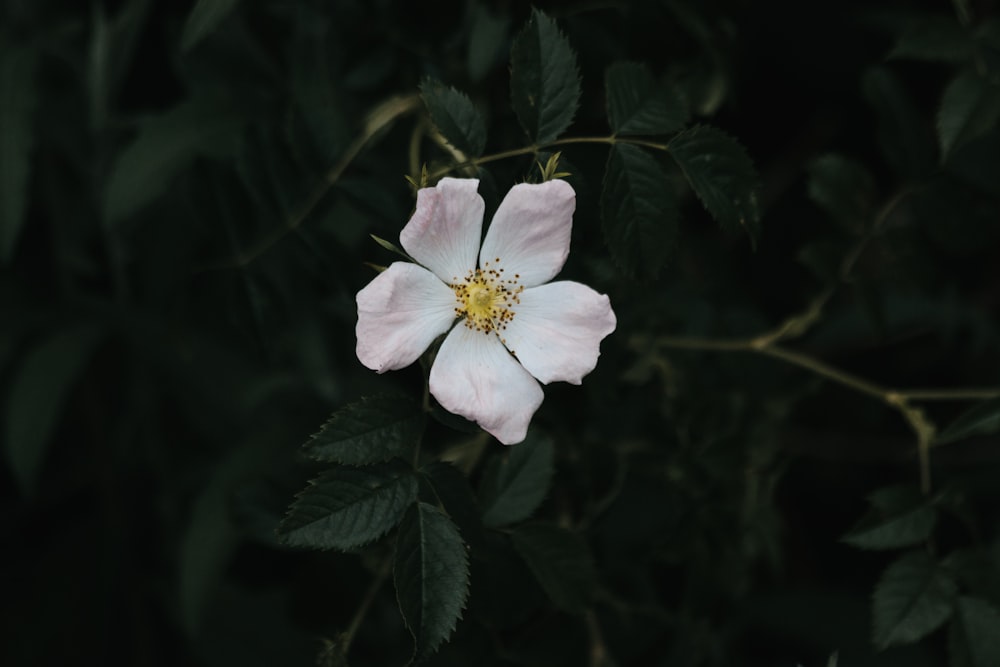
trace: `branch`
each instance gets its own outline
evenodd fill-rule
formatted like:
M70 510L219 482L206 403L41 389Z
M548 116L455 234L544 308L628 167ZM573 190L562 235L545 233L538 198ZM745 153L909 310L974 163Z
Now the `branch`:
M791 318L773 331L748 339L726 340L663 336L650 339L638 335L630 341L633 348L647 347L651 343L656 346L674 349L745 352L771 357L799 367L858 392L877 399L899 412L916 436L922 492L929 493L931 488L930 463L930 451L937 428L920 407L913 405L914 401L942 401L987 399L1000 397L1000 387L972 388L899 390L886 387L835 367L815 357L778 345L777 341L794 329L788 322L810 320L811 309L803 315Z

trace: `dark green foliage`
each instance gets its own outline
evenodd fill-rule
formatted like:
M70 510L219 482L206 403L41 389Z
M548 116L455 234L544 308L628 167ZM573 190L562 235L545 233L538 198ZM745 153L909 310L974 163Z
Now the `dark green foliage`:
M553 20L535 9L530 19L514 40L511 49L510 78L511 102L519 121L531 140L542 145L557 138L570 126L578 107L581 90L574 51Z
M925 552L913 551L903 555L886 569L876 587L873 597L873 641L882 648L894 645L911 643L917 641L938 628L952 615L955 604L958 588L950 572L944 568Z
M894 58L958 63L963 61L970 55L973 45L966 29L962 27L955 15L941 14L941 15L913 17L905 23L890 54Z
M410 467L395 461L363 468L343 467L333 468L311 481L308 487L298 494L279 530L282 540L291 546L346 550L364 545L384 535L399 523L407 507L415 500L417 492L417 479Z
M625 62L613 64L605 73L605 92L609 124L613 132L618 135L665 135L680 130L689 118L686 102L678 89L670 84L656 81L645 64Z
M815 159L808 166L809 175L808 192L811 199L822 208L828 215L845 229L855 233L861 232L871 224L877 202L877 193L873 176L865 166L857 161L841 155L829 154Z
M988 435L1000 431L1000 398L982 402L962 414L946 427L937 437L936 443L943 444L953 442L976 435Z
M16 480L22 490L29 493L34 491L38 474L60 413L75 387L83 370L91 360L103 332L94 325L78 324L39 342L31 348L17 366L11 381L11 388L3 413L3 437L10 466Z
M116 224L152 202L167 190L178 173L189 166L200 156L229 157L234 153L244 118L243 112L224 99L202 99L183 103L161 115L141 121L135 140L119 154L110 173L104 203L104 211L109 224Z
M5 529L0 665L285 666L500 666L993 667L1000 663L1000 313L1000 103L1000 21L992 2L747 2L491 3L474 0L446 12L411 3L213 0L64 3L0 2L0 505ZM356 359L356 294L376 275L370 266L411 259L393 245L414 209L413 188L447 176L479 178L488 221L513 184L537 181L560 171L577 194L568 258L555 279L580 282L609 297L618 323L581 386L550 382L525 442L507 447L438 403L427 385L439 341L409 368L378 375ZM395 315L420 312L426 303L404 299Z
M218 25L235 7L239 0L197 0L185 22L181 38L181 50L186 51L191 49L214 30Z
M486 526L497 527L524 520L532 515L545 498L554 472L554 448L551 438L532 431L525 441L516 447L512 447L506 457L494 457L484 475L480 499L483 510L483 521Z
M596 574L593 562L585 543L577 534L551 523L541 522L525 523L511 531L511 537L515 549L522 558L557 608L573 613L583 613L589 603L596 583Z
M962 596L957 599L955 615L950 625L948 640L950 665L954 667L986 667L1000 663L1000 615L995 606L980 598Z
M902 178L918 178L926 176L934 166L934 146L925 121L921 116L912 97L892 71L883 67L874 67L866 72L862 80L863 94L871 106L877 119L877 134L880 147L887 161Z
M627 275L654 278L672 254L676 241L679 213L672 185L656 159L641 148L625 144L615 144L609 154L601 197L602 228L612 257Z
M420 437L424 417L419 403L410 397L389 395L364 398L335 412L319 431L304 446L306 454L317 461L357 466L386 461L396 457L404 457L414 448Z
M435 652L440 644L451 635L465 605L469 590L469 571L465 545L458 530L448 517L435 507L421 501L410 507L402 522L397 539L394 578L400 609L414 640L414 657L419 659Z
M968 141L996 127L1000 114L1000 82L992 81L974 71L964 70L945 87L937 119L938 137L942 155L945 159L952 151Z
M440 503L444 510L459 528L466 542L474 546L481 546L483 538L483 522L480 509L467 477L450 463L437 461L420 469L432 487L434 496Z
M5 47L0 53L0 265L6 264L10 259L25 219L27 204L27 188L30 169L34 130L34 115L36 100L34 70L37 56L35 51L25 46L9 47L0 41L0 47Z
M485 147L486 137L485 124L481 115L466 95L433 79L424 79L420 88L422 98L432 121L445 138L468 157L476 157L482 154Z
M888 487L872 493L869 498L872 509L842 540L856 547L864 549L893 549L917 545L928 539L934 528L937 518L937 510L913 487Z
M720 225L727 229L745 231L754 239L758 231L759 215L757 199L758 178L752 162L741 145L725 133L715 128L707 126L695 126L675 136L669 143L669 153L684 173L690 185L707 210Z

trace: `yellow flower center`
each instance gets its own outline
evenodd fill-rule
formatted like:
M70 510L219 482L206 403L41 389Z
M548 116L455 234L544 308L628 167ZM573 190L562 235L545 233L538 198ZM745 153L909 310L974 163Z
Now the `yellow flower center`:
M520 300L519 296L525 287L519 285L520 274L515 274L513 278L505 278L503 268L499 268L500 259L496 258L493 262L485 262L483 268L473 270L463 279L454 276L451 286L456 295L457 305L455 309L456 316L463 317L465 326L473 330L480 331L487 334L504 330L515 315L514 307Z

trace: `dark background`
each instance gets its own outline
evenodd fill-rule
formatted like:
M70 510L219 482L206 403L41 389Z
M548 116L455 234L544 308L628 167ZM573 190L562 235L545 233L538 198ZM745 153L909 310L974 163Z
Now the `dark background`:
M366 112L392 94L412 94L428 74L467 92L488 120L488 154L527 145L509 102L509 41L531 13L527 3L287 2L244 0L205 36L184 47L191 2L7 2L0 9L1 52L33 54L30 76L17 80L5 64L6 89L35 97L27 122L0 132L30 138L28 176L22 187L5 172L4 195L23 197L24 223L0 272L0 411L6 455L0 471L4 566L0 579L0 662L7 665L306 665L350 622L383 544L354 555L292 551L278 544L274 529L294 495L316 471L297 448L339 405L387 388L420 394L419 368L376 377L354 357L354 295L390 257L367 234L395 240L413 204L406 181L414 113L378 134L294 230L286 230L361 129ZM762 231L756 242L722 232L690 196L673 262L653 281L626 280L606 255L596 211L606 147L572 147L563 156L578 195L572 254L564 274L610 294L620 322L584 387L551 386L535 422L555 436L560 458L545 515L579 517L599 571L598 615L612 665L823 665L838 650L841 666L945 664L945 636L877 654L870 642L870 595L890 557L837 541L865 511L865 495L880 485L918 483L913 437L898 414L878 403L775 361L736 353L648 354L632 344L638 334L749 337L775 326L825 288L830 268L858 239L808 197L809 164L822 153L839 152L867 166L875 180L868 207L885 221L800 347L832 364L893 387L996 386L999 377L1000 219L995 122L958 165L943 162L935 141L935 112L958 64L886 58L907 22L927 14L954 19L947 2L678 2L540 3L577 49L584 97L570 136L606 134L603 70L617 60L641 61L684 86L698 118L723 129L745 145L761 176ZM500 549L487 566L474 560L470 604L453 640L431 664L583 665L593 658L584 621L546 608L541 592L512 564L504 576ZM934 480L963 509L941 521L935 538L939 549L997 545L997 439L984 436L934 452ZM352 665L404 664L411 646L389 585L379 593L352 649ZM524 157L495 163L482 188L488 209L533 167ZM426 439L438 454L464 435L435 423ZM945 425L969 405L949 402L927 405L929 417ZM977 26L993 15L994 2L970 4ZM425 138L421 161L445 159Z

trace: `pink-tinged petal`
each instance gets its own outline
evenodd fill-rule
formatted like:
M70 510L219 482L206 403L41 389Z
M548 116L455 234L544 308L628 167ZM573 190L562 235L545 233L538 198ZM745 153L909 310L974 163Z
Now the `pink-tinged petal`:
M525 438L529 422L543 400L543 392L537 381L514 359L495 335L472 330L460 323L448 335L443 342L431 369L429 380L429 390L445 409L474 421L504 444L516 444Z
M455 313L456 297L454 291L433 274L420 266L406 262L394 262L357 294L358 320L356 327L358 358L365 366L380 373L405 367L412 363L426 350L436 337L447 331L457 318Z
M409 255L432 271L445 283L452 284L463 278L476 267L476 259L481 239L484 210L484 201L477 191L479 179L443 178L435 187L418 190L416 208L411 218L400 234L400 243Z
M488 262L493 263L498 257L508 279L518 275L520 284L530 287L549 281L561 270L568 256L572 225L572 216L575 210L575 191L566 181L552 180L541 184L517 184L510 190L498 208L485 237L479 257L481 268Z
M579 385L584 375L593 370L600 354L600 341L616 329L616 319L608 297L578 282L561 281L526 289L520 296L515 315L503 333L506 345L533 376L544 384L559 380Z

